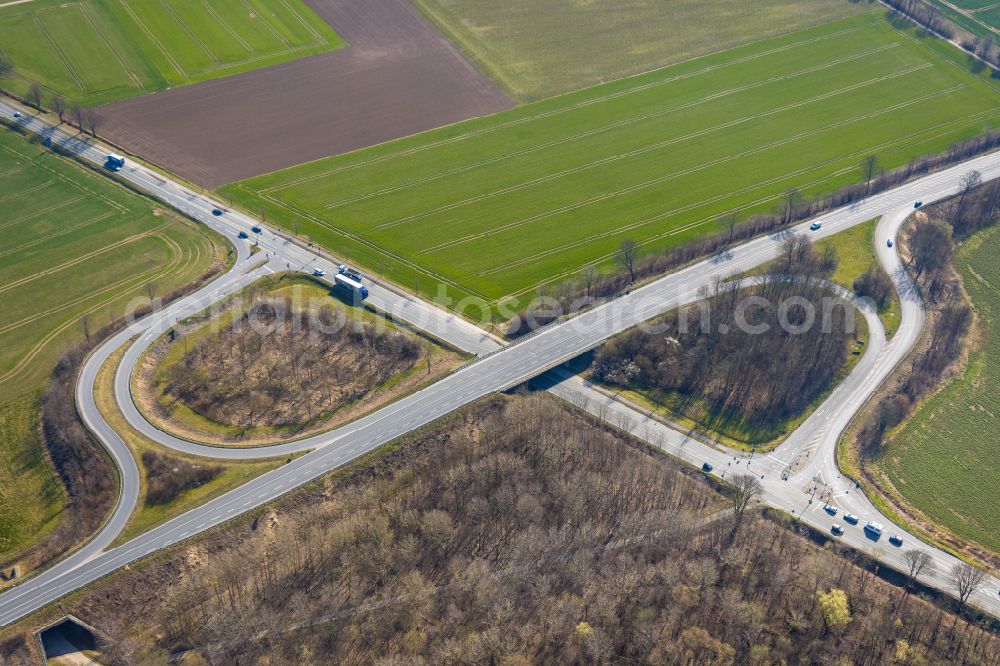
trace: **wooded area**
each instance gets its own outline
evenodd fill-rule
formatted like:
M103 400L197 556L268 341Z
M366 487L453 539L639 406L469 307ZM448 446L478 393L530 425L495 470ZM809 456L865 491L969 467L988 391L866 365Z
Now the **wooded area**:
M164 558L106 580L73 602L73 612L109 634L116 663L158 663L170 653L206 664L508 664L551 663L766 664L996 663L1000 644L994 636L876 577L871 563L843 558L749 508L742 521L734 521L730 502L695 471L683 472L663 457L583 417L547 394L490 397L410 436L385 454L283 500L251 521L230 525Z
M315 313L295 308L290 298L268 298L256 303L235 322L215 334L201 338L178 362L166 368L166 393L214 422L243 427L302 425L360 399L392 377L413 367L427 353L416 339L400 331L366 322L347 320L343 312L326 306ZM171 344L186 344L182 337Z
M149 450L142 453L142 462L146 472L147 490L145 500L148 505L166 504L172 501L185 491L205 484L212 480L223 471L220 465L196 464L180 458L165 456Z
M639 326L609 340L596 352L592 367L596 380L636 390L655 402L666 394L672 394L671 408L717 430L739 429L764 436L780 423L799 414L826 389L846 361L854 329L854 309L811 279L829 276L836 267L836 256L829 252L819 255L806 238L794 237L784 244L782 256L774 267L776 273L801 277L795 280L768 278L761 284L746 286L738 280L716 285L707 298L683 310L670 312L647 325Z

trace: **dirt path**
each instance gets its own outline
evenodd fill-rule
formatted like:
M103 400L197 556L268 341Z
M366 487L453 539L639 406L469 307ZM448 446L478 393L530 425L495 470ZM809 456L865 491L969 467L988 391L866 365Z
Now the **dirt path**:
M514 104L405 0L305 0L350 44L346 48L248 73L152 94L99 107L106 137L193 182L208 188L328 156L342 153L472 117L494 113Z

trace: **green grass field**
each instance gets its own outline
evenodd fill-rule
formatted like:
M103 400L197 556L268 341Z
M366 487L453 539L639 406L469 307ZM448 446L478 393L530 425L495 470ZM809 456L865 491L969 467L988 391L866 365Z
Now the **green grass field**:
M146 285L154 284L161 295L200 276L220 252L226 252L205 230L157 209L150 202L7 129L0 129L0 231L5 239L0 251L0 309L5 313L0 325L0 557L20 548L56 524L62 500L58 482L52 476L42 454L38 431L37 400L62 350L85 337L84 318L93 332L146 297Z
M996 552L1000 552L1000 515L997 511L997 481L1000 477L1000 464L997 457L997 433L1000 428L1000 260L1000 227L972 236L957 252L956 262L977 312L985 338L982 348L972 354L966 371L924 403L902 429L891 437L891 442L877 464L886 473L905 500L959 536L976 541Z
M874 153L886 169L994 126L1000 118L1000 91L990 79L967 72L960 54L948 45L893 28L880 13L869 13L744 46L634 77L340 156L306 164L221 188L224 196L369 268L437 299L444 284L450 297L475 296L495 305L504 298L525 296L590 264L608 267L621 240L632 237L650 251L676 245L720 228L719 216L736 208L746 212L771 211L790 186L815 194L858 179L860 158Z
M827 246L833 247L839 259L838 267L831 277L832 281L852 291L854 282L870 268L881 269L875 251L873 236L879 219L877 218L816 242L816 246L821 251ZM891 337L899 326L900 314L898 296L894 293L891 300L878 312L887 336Z
M569 3L564 0L505 0L493 3L476 0L414 0L415 5L513 96L527 102L644 71L758 39L787 32L862 11L864 5L843 0L757 0L751 4L721 0L596 0Z
M10 80L0 80L0 85L23 94L33 82L83 104L94 105L172 87L264 67L343 46L341 38L301 0L79 0L69 3L58 0L36 0L0 8L0 50L14 63L16 76Z

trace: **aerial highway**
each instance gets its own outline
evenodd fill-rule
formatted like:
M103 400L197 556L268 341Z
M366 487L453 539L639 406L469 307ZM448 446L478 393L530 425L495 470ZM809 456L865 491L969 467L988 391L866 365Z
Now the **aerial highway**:
M864 356L850 374L797 429L773 451L752 456L714 442L708 442L673 428L564 370L557 370L558 378L543 378L552 392L619 428L625 426L633 435L699 468L706 462L713 466L712 474L724 479L743 473L761 477L765 502L781 509L828 535L835 524L844 527L844 534L835 538L903 572L909 570L903 553L914 548L926 552L934 560L934 570L919 577L923 583L951 593L950 570L961 560L924 542L883 515L849 477L844 476L836 466L836 442L866 401L915 346L922 331L925 313L920 295L902 264L895 247L889 249L886 240L895 239L899 228L913 212L912 205L905 205L881 217L874 236L879 260L894 282L901 301L901 322L891 341L887 341L881 321L869 303L854 298L854 305L864 316L870 333ZM1000 618L1000 582L992 576L969 602ZM886 526L885 533L876 539L862 528L871 519ZM899 535L904 541L899 547L888 543L889 535ZM843 519L847 512L859 517L855 526Z
M781 234L761 237L648 284L606 304L546 328L493 352L497 342L478 328L416 300L407 320L426 319L422 328L442 330L441 339L451 338L447 329L458 328L470 351L489 352L438 382L339 429L308 439L310 452L136 538L110 550L88 547L87 556L68 559L0 595L0 625L6 625L117 569L253 509L459 407L491 393L521 384L640 322L699 297L700 290L718 280L753 268L774 258L787 234L806 234L820 239L882 214L901 223L917 198L929 203L957 192L959 179L971 169L978 169L986 180L1000 176L1000 153L991 153L816 218L822 227L810 232L808 221ZM876 511L838 475L829 445L863 403L908 350L904 340L920 336L920 305L904 317L893 343L873 345L849 377L791 438L762 463L760 456L749 464L760 465L769 501L822 528L829 526L828 518L811 511L801 484L816 480L835 489L836 500L860 516L878 517ZM246 225L239 214L211 216L213 202L190 190L173 196L212 224L226 217ZM252 257L238 261L236 269L202 289L216 289L215 295L229 293L254 272ZM746 463L726 449L707 446L695 460L713 460L720 475L730 461ZM184 310L168 308L141 321L133 333L151 330ZM276 235L261 242L268 260L272 249L281 260L280 246L296 244ZM996 600L984 592L975 598L976 605L1000 615ZM155 183L171 182L154 172L137 168L136 178ZM809 461L796 467L789 458L809 450ZM871 548L852 533L844 539L855 546ZM584 385L577 379L552 387L558 395L562 386ZM182 192L179 185L163 185L165 192ZM879 553L890 563L897 552ZM878 234L892 232L884 220ZM946 568L947 555L934 552ZM389 289L397 300L411 298ZM896 275L897 284L905 287L905 277ZM927 581L944 589L942 580ZM693 451L690 440L680 445Z

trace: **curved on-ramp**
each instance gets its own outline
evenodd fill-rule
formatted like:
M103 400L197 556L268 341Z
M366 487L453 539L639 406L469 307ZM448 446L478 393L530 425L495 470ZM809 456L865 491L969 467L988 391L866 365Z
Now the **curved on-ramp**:
M725 256L702 261L482 358L435 383L338 430L302 440L314 450L113 549L105 550L113 526L110 522L96 539L62 562L0 595L0 626L4 626L117 569L253 509L471 401L531 379L632 326L698 297L700 290L717 280L751 269L776 257L786 233L808 234L813 238L826 237L891 210L899 213L880 225L879 238L901 222L917 197L929 203L956 193L963 174L977 168L986 180L1000 176L1000 153L993 153L919 179L854 205L820 216L821 231L810 233L805 222L782 234L758 238L730 250ZM907 330L919 337L921 310L918 302L908 306L904 300L904 321L892 342L877 352L874 344L849 377L806 422L817 436L795 435L767 459L764 475L767 500L821 526L821 518L796 508L803 500L792 479L815 474L838 476L829 443L874 390L906 352ZM133 166L124 176L231 238L252 218L237 213L217 221L210 215L213 202L140 166ZM473 349L486 350L496 346L486 333L469 330L470 324L395 291L386 294L390 308L394 299L417 314L446 339L453 332ZM316 258L270 231L259 246L267 259L305 270ZM248 259L241 253L235 269L198 292L213 301L257 277L244 272ZM146 332L142 341L154 340L152 330L194 306L181 301L130 330L133 334ZM815 444L827 461L810 463L794 474L786 474L787 461L777 458ZM90 414L89 424L110 451L122 442L116 433L106 431L93 404L83 395L79 407ZM98 146L77 140L80 155L99 163L104 160ZM1000 616L998 605L981 591L974 603ZM684 436L664 427L668 439L680 437L678 453L695 448ZM114 515L127 517L136 499L124 496ZM856 502L868 512L863 495L846 490L843 502ZM732 452L706 446L705 455L721 456L719 469ZM135 471L135 462L122 458L123 476ZM96 371L80 380L81 391L92 384ZM927 582L947 590L947 581L935 577ZM560 395L560 387L583 384L577 379L552 387ZM905 273L895 271L896 283L904 287ZM944 563L951 556L935 551L934 556ZM879 554L896 566L891 552ZM51 128L31 130L52 134ZM111 350L128 340L123 336ZM221 449L212 447L214 458ZM839 408L826 412L826 405Z

